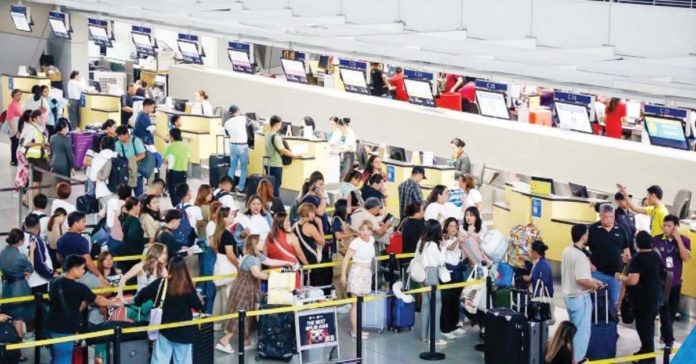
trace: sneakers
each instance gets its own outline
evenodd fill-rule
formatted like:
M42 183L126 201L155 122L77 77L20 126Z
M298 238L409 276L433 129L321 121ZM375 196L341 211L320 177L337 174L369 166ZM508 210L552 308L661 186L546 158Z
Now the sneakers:
M230 344L224 345L220 344L222 343L217 343L215 347L216 350L229 354L234 354L235 351Z
M458 336L462 336L466 334L466 330L462 328L459 328L452 332L452 333Z
M454 340L458 338L458 336L453 333L455 332L452 332L448 333L442 333L442 337L443 337L448 340Z
M446 346L448 342L444 340L441 339L435 342L436 347L437 346Z
M369 335L368 332L363 331L362 334L362 338L363 340L368 338ZM352 338L357 338L357 334L356 334L352 332L350 334Z
M236 187L233 192L237 197L246 197L246 192L238 190Z

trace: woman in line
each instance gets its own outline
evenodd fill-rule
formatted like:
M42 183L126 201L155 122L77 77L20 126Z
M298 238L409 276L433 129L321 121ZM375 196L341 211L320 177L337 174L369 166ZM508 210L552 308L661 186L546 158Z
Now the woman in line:
M200 207L202 219L197 221L196 225L196 229L199 241L205 241L206 239L205 229L207 225L212 218L211 209L210 203L211 203L213 195L211 186L207 184L200 185L194 202L194 206Z
M115 152L108 155L103 155L99 166L96 166L95 158L104 148L103 144L105 139L113 139L111 150L115 151L116 133L115 135L116 123L113 119L108 119L102 124L101 129L94 138L93 145L86 153L83 159L83 164L85 167L85 173L87 177L86 186L86 193L89 194L94 193L95 186L97 183L97 177L99 172L102 172L99 175L101 181L105 184L108 179L108 172L110 172L110 167L103 168L108 156L108 162L115 156ZM61 120L65 120L69 126L69 122L67 119L61 118ZM102 191L102 196L105 196Z
M423 285L426 286L438 285L440 283L438 270L440 266L445 266L444 256L440 248L442 240L442 226L437 220L429 219L425 222L425 229L419 244L418 250L422 257L426 273L426 279ZM439 289L434 295L430 292L422 293L421 330L418 337L423 341L428 342L430 337L429 332L429 325L435 325L435 345L440 346L446 345L447 341L443 340L440 328L441 302L441 295ZM435 317L430 317L430 302L432 299L436 304Z
M429 195L425 203L424 219L427 220L433 219L442 224L448 217L453 217L459 221L462 219L463 215L461 209L458 209L455 205L448 201L449 198L448 193L449 191L447 187L443 185L436 185Z
M202 302L196 291L194 284L182 257L174 257L169 264L168 275L153 282L139 292L135 298L135 305L141 305L148 301L153 301L157 305L161 304L162 309L161 324L193 320L192 310L202 310ZM192 363L192 344L198 331L192 326L185 326L160 330L154 346L151 363L164 363L185 364Z
M132 189L125 184L120 184L117 187L115 196L108 200L105 210L100 211L100 216L106 216L106 225L109 230L109 237L107 241L108 250L115 255L119 255L119 250L124 238L123 233L122 225L119 218L122 212L126 199L130 197L132 193Z
M71 171L74 165L73 156L72 142L71 138L66 135L69 130L67 121L60 120L55 127L55 134L50 139L51 163L51 171L55 174L70 178L71 174Z
M336 251L332 257L332 262L342 262L348 249L350 242L359 235L352 230L348 221L349 216L348 211L348 203L346 199L338 199L334 206L334 214L332 218L332 225L333 239L336 246ZM338 269L334 269L333 282L336 288L336 294L338 299L347 298L345 287L340 283L341 271Z
M243 250L243 255L239 262L239 274L232 284L229 296L229 299L225 313L228 314L237 312L241 310L249 311L257 309L257 299L259 292L259 285L261 280L268 280L268 274L261 271L261 264L271 267L278 267L291 266L291 263L283 261L271 259L260 253L257 248L258 245L259 235L252 234L245 238ZM235 351L230 344L230 341L237 332L238 327L237 319L230 319L225 326L225 334L216 345L216 349L232 355ZM248 332L238 334L244 335L245 348L251 345L250 338L249 339L252 318L247 317L246 327Z
M273 226L271 232L268 236L263 253L270 258L287 262L293 265L299 264L304 265L308 264L298 240L296 236L292 233L289 219L287 214L283 213L277 213L273 219ZM301 276L298 270L296 281L296 288L301 288Z
M262 240L257 243L261 244L256 248L260 251L263 251L266 238L271 229L272 219L270 214L263 209L263 203L261 199L258 195L253 195L248 200L246 206L246 211L242 214L238 214L236 221L237 227L234 233L235 239L238 241L244 241L246 237L252 234L258 234Z
M466 209L464 216L464 221L462 227L462 231L463 239L460 247L467 257L469 265L472 267L476 264L489 266L493 263L483 251L480 245L483 237L487 231L479 212L475 207L470 207Z
M320 221L316 218L314 205L307 203L303 203L298 208L300 219L291 229L300 242L300 246L306 259L308 265L321 263L323 258L322 253L325 242L325 238L320 227ZM326 275L321 269L305 271L305 284L309 286L322 286L330 284L333 277L332 272L327 283L326 280Z
M94 190L95 196L100 202L100 209L106 209L109 200L113 198L113 192L109 189L107 185L112 166L112 159L116 157L117 153L115 151L115 138L105 137L101 139L99 152L91 157L89 170L87 173L88 179L95 184Z
M19 229L13 228L6 239L7 245L0 253L0 271L2 274L2 298L9 298L31 295L31 290L28 284L27 280L34 271L33 267L35 247L35 243L29 243L28 252L28 257L19 250L24 241L24 232ZM24 321L34 319L34 302L24 302L19 303L3 304L3 311L13 318L13 324L20 338L23 336ZM27 358L21 358L20 361L25 361Z
M47 97L50 91L47 85L34 85L31 89L32 95L25 101L24 106L24 110L37 110L41 112L43 120L43 116L44 114L47 122L48 117L49 107Z
M222 205L213 203L215 213L211 222L214 226L213 231L208 238L209 246L211 253L215 254L214 269L213 275L219 275L232 274L237 272L239 267L239 261L237 257L237 244L232 233L228 229L234 222L235 216L229 207L222 207ZM210 292L206 291L206 306L211 303L210 309L213 315L220 315L224 314L228 299L228 295L234 278L227 278L213 281L215 292ZM215 330L222 330L222 323L216 323ZM215 298L210 298L211 293Z
M157 232L161 225L160 198L155 195L146 195L145 199L140 204L141 211L139 219L144 232L144 237L148 240L147 244L151 244L155 242Z
M22 91L18 89L13 89L11 92L11 100L7 107L6 122L8 122L9 130L10 144L11 166L17 166L17 151L19 144L19 139L21 132L19 129L19 121L23 114L23 109L21 105Z
M123 242L115 255L120 256L138 255L142 254L148 241L139 219L140 215L140 205L138 200L133 197L128 197L125 201L122 214L119 217L123 233ZM131 261L125 261L118 264L123 271L128 271L136 264Z
M213 108L211 104L207 101L209 97L203 89L197 91L196 96L196 100L193 104L191 114L211 116L213 114Z
M464 174L457 178L458 183L458 187L464 192L461 196L461 205L464 210L470 207L475 206L480 212L482 203L482 196L480 192L477 188L476 179L470 174Z
M168 251L166 246L160 243L154 243L148 248L142 261L135 264L121 278L118 284L117 300L125 303L124 298L124 289L127 284L131 284L134 278L137 283L136 294L158 279L168 277L168 271L167 267L169 256ZM128 310L128 314L129 318L135 321L140 321L144 318L149 316L153 302L151 301L144 301L138 305L140 309L134 310Z
M267 179L263 177L259 183L256 191L262 202L263 208L267 211L274 215L278 213L285 213L286 211L282 201L280 198L274 195L274 187L272 183Z
M375 257L375 251L374 247L375 241L372 235L372 231L373 227L371 221L365 220L359 227L358 237L351 241L342 263L341 270L341 285L345 287L348 292L356 296L364 296L369 294L372 289L372 271L371 266ZM356 304L352 304L350 312L351 330L351 337L357 338L357 313ZM348 265L352 259L352 264L347 279L346 272ZM367 340L368 332L361 332L362 338Z
M466 265L462 261L462 253L459 246L463 239L463 235L459 230L459 224L457 220L453 218L447 218L443 225L443 234L441 248L444 254L445 265L451 276L451 281L448 283L458 283L464 281L464 273L466 269ZM453 340L459 337L465 333L464 328L456 328L459 321L460 305L460 298L463 288L455 288L442 291L442 310L440 324L442 336L449 340Z
M67 214L69 214L77 210L75 205L69 201L72 191L72 187L70 183L66 182L59 182L56 186L56 196L57 198L53 200L51 207L52 211L56 210L58 208L62 208L66 210Z
M361 181L363 185L367 184L368 180L372 175L377 174L381 175L386 182L387 177L386 173L382 167L382 159L377 155L371 155L368 160L366 164L365 169L361 177Z
M328 196L325 191L325 182L322 172L316 171L310 174L309 179L302 188L305 193L301 199L301 203L308 203L314 206L314 212L317 222L316 226L319 233L323 236L331 233L331 226L329 222L329 217L327 212ZM333 279L333 267L314 269L311 273L312 283L317 286L326 286L330 285ZM335 251L335 248L332 241L323 240L320 261L328 262Z
M65 221L67 217L67 213L65 209L61 208L57 208L49 218L47 225L47 241L50 256L54 267L60 267L57 255L57 242L65 232Z
M99 256L96 263L99 271L105 279L109 282L112 287L118 287L122 276L122 273L120 269L116 268L113 260L113 256L110 252L106 251L102 251Z
M577 330L576 326L571 321L564 321L559 324L553 336L546 346L546 353L544 359L544 364L575 364L573 360L574 354L573 340Z
M357 187L360 185L362 176L360 172L355 170L350 170L344 177L344 178L340 185L339 192L339 198L347 200L348 206L348 214L352 214L352 212L363 205L364 201L362 197L360 189Z
M542 287L546 288L550 297L553 297L554 293L553 280L551 267L545 256L546 251L548 250L548 246L541 241L536 240L532 243L530 255L533 263L530 274L523 277L524 281L530 283L529 287L531 291L534 291L538 284ZM540 295L545 292L537 292Z
M25 152L26 160L30 167L35 167L31 169L32 177L32 187L36 188L35 193L41 193L40 185L43 179L43 173L35 168L39 168L45 170L49 170L50 166L48 160L48 154L49 147L43 123L41 110L35 110L31 112L28 122L23 126L20 146ZM29 208L29 194L25 194L23 204Z
M15 179L15 187L19 189L23 189L28 187L29 179L29 164L26 158L26 148L23 147L24 141L23 137L25 127L28 127L29 122L32 112L31 110L27 110L21 115L16 124L17 131L14 138L17 138L17 148L13 151L16 162L17 169ZM23 206L28 207L28 194L25 194L25 197L23 201Z

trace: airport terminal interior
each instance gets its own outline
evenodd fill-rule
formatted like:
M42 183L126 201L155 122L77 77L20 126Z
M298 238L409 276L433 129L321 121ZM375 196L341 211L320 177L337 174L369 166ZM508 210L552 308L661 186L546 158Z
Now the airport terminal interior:
M696 0L685 0L0 0L0 285L0 363L184 363L398 363L577 364L575 363L696 363L696 261L691 259L691 242L696 240L696 108Z

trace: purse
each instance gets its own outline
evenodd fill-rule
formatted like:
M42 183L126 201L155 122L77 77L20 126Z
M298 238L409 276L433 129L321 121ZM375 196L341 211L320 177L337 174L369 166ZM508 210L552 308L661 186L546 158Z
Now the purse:
M417 250L414 257L411 261L408 268L409 278L410 280L419 284L425 282L427 276L426 272L425 267L422 260L422 256Z
M216 276L226 275L236 273L237 271L236 267L229 261L228 257L224 254L217 253L215 262L213 275ZM228 277L226 278L214 279L213 282L215 286L225 286L232 283L235 277Z
M401 229L404 223L408 218L405 218L401 223L399 227L390 237L390 241L385 250L387 254L403 254L403 235Z
M481 301L483 301L483 305L485 310L486 282L482 283L466 286L465 286L462 292L461 297L465 310L471 314L476 314L481 305ZM467 279L467 282L477 280L486 277L485 268L478 265L475 265L472 270Z
M438 267L438 276L441 283L447 283L451 281L452 280L450 272L444 264L442 264L442 265Z
M160 325L162 320L163 306L166 295L167 287L167 279L163 278L159 285L158 292L155 299L155 304L152 308L150 312L149 321L149 326ZM148 338L152 341L157 341L159 334L159 329L147 330ZM159 305L156 304L159 298Z
M532 296L531 301L528 306L528 318L530 321L539 322L548 321L549 325L553 325L555 322L555 317L553 307L553 302L546 287L541 280L537 280ZM538 292L539 296L536 296Z

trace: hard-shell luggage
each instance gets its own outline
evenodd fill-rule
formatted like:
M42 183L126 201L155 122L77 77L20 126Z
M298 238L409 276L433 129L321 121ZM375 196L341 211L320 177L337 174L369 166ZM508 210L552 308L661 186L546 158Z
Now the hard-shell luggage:
M259 316L258 325L257 360L260 358L285 360L289 362L292 358L296 351L295 320L293 312L286 312L277 314L265 315ZM260 309L270 309L286 306L272 305L261 305Z
M544 356L546 344L548 342L549 330L549 326L548 321L537 322L531 321L529 323L529 336L528 334L529 341L528 345L529 349L529 357L528 364L545 364Z
M388 320L387 324L390 330L399 331L405 329L411 330L415 323L415 318L416 302L407 303L397 297L388 297Z
M487 311L485 315L485 344L484 359L486 364L498 364L502 363L511 364L526 364L529 357L529 326L526 318L521 314L506 308L494 308Z
M81 212L88 214L95 213L99 211L99 202L97 198L93 195L86 194L77 198L76 205L76 209Z
M508 249L509 242L501 232L497 230L489 230L484 236L481 242L481 247L484 252L493 262L500 262L504 256Z
M384 331L387 326L388 316L388 299L383 299L369 300L367 296L363 304L362 319L363 329L371 329L380 332ZM387 295L389 292L379 290L378 278L380 274L375 274L375 284L376 290L369 295L372 296ZM378 262L375 258L375 272L378 272Z
M527 225L518 225L512 228L510 232L510 238L508 250L508 261L513 267L520 268L525 268L525 261L530 261L530 256L531 246L534 241L541 238L540 230L533 224L531 223Z
M610 318L608 293L604 294L603 314L601 305L595 304L602 300L597 291L592 295L594 303L592 310L593 319L592 320L590 338L586 355L591 360L598 360L612 358L616 357L616 353L618 336L617 322Z
M214 323L205 323L194 326L197 330L192 347L192 362L198 364L214 364L214 349L215 344L214 331Z
M92 131L86 131L82 132L69 132L72 141L73 157L73 161L74 167L79 169L83 167L84 158L88 150L93 146L94 140L96 133Z
M258 185L262 179L267 179L273 185L275 185L275 176L270 175L252 174L247 177L245 191L247 198L257 193Z
M209 157L209 182L210 186L214 189L218 187L221 178L226 175L229 169L230 165L229 160L229 156L222 154L211 154Z

